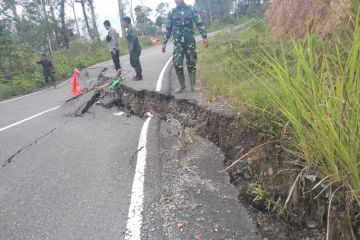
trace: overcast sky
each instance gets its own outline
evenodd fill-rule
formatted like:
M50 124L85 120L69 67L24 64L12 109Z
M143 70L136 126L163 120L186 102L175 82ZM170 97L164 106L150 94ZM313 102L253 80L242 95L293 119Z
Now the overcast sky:
M106 31L103 26L103 22L106 20L109 20L114 28L119 32L120 28L120 21L118 13L118 0L94 0L95 10L97 14L97 18L98 28L101 35L103 38L106 34ZM168 2L171 8L175 7L175 0L143 0L143 4L153 9L153 14L155 14L155 10L157 5L162 2ZM79 3L77 5L76 13L78 18L83 18L82 10ZM138 5L141 5L141 0L133 0L133 8ZM185 0L185 3L193 5L195 0ZM68 16L73 16L71 8L68 8L67 11Z

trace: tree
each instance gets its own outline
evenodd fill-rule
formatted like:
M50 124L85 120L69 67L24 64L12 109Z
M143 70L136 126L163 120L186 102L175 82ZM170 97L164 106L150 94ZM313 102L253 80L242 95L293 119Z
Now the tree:
M159 28L161 29L166 22L167 18L167 14L169 11L169 4L167 3L161 2L161 3L157 5L156 10L157 16L155 21L155 25Z
M230 14L233 0L225 0L227 1L221 0L195 0L195 6L199 11L204 13L205 19L208 24L210 24L216 19L217 19L224 22L228 20L231 15Z
M93 37L99 41L100 41L100 37L97 26L96 21L96 16L94 7L93 2L93 0L87 0L89 5L92 17L93 29L92 33L93 33L94 36Z
M125 28L121 23L122 19L125 17L124 10L125 10L123 0L118 0L119 15L120 19L120 23L122 35L122 37L124 37L126 33Z
M15 33L17 33L18 32L17 25L20 18L17 12L16 4L17 4L15 0L3 0L2 4L0 6L0 15L4 22L5 19L5 23L7 21L15 28L13 28Z
M142 24L151 22L150 15L152 11L152 9L148 7L136 6L134 10L135 10L135 14L137 23L140 24L138 23Z
M145 7L140 6L136 6L134 10L135 10L135 14L137 23L137 27L139 31L142 35L154 34L157 31L153 22L150 18L150 15L152 11L152 9L148 7L144 6Z
M69 48L69 42L68 31L66 27L65 18L65 1L67 0L60 0L60 14L59 14L61 21L61 34L62 38L61 41L66 48Z
M23 29L20 34L27 38L27 42L37 48L40 42L46 50L52 53L55 47L56 48L58 44L56 36L56 31L58 30L58 26L55 17L51 17L51 8L54 2L46 0L37 0L33 1L29 0L22 0L21 5L22 3L23 11L22 24L26 25L33 28L34 33L30 32L26 28L22 27ZM33 35L34 38L28 38Z
M258 7L262 5L265 2L262 0L238 0L234 1L234 12L236 16L236 18L239 18L241 16L249 15L251 11L254 7Z
M72 9L74 15L74 19L76 27L76 29L78 36L82 35L80 34L80 30L77 17L75 7L75 0L70 0L70 3L69 3Z
M86 6L85 1L87 0L75 0L75 2L77 2L81 4L82 9L84 17L84 19L86 26L88 34L91 39L94 39L93 36L89 23L88 18L86 11Z
M130 16L132 20L133 25L137 25L137 24L134 17L133 12L133 4L132 0L129 0L127 1L130 14Z
M156 12L158 16L166 17L168 12L169 12L169 4L164 2L162 2L158 4L156 8Z

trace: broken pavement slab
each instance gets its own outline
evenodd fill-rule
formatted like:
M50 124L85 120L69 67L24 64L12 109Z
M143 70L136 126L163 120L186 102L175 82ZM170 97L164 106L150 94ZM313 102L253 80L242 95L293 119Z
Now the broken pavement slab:
M161 181L161 197L159 201L153 201L145 203L143 235L146 239L208 239L245 239L261 239L258 229L245 208L239 203L237 190L231 184L228 174L219 172L224 168L223 161L225 157L218 147L209 141L198 136L184 147L181 143L181 123L170 114L165 118L167 122L158 120L160 125L159 129L160 145L159 150ZM162 113L157 115L163 120L167 110L177 104L185 104L190 112L179 114L182 121L193 118L193 115L197 115L196 108L196 99L191 99L188 94L186 99L179 99L179 96L175 97L145 90L139 85L134 89L129 86L130 81L124 81L121 88L114 92L106 94L102 99L102 106L110 108L114 107L119 111L129 111L142 117L148 112L152 112L154 105L157 110L153 114ZM146 98L153 98L153 104L146 100ZM119 94L123 95L120 100ZM122 102L125 98L127 103ZM162 227L158 228L161 222ZM150 104L144 104L144 101Z
M223 168L223 164L224 154L212 143L207 140L197 136L194 137L193 143L184 148L180 142L180 129L163 122L160 133L163 152L161 155L162 169L162 196L159 205L160 211L163 221L163 230L167 239L197 239L218 240L222 239L245 240L261 239L259 231L244 207L239 203L236 189L230 182L228 175L220 172Z

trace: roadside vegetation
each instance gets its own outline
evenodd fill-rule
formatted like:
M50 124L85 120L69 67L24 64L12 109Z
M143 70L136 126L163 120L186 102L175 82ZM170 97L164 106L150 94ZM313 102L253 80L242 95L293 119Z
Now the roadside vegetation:
M55 67L55 76L58 81L71 76L75 67L81 69L110 58L105 42L99 31L104 26L98 26L96 17L98 13L94 1L86 0L78 1L70 0L48 1L25 1L3 0L0 6L0 100L13 96L23 94L34 91L44 86L44 82L41 67L35 64L42 52L48 54ZM168 2L160 2L154 10L145 5L133 5L132 1L119 0L114 2L119 11L119 20L125 16L130 16L139 32L142 48L154 45L148 37L154 35L161 39L170 7ZM195 6L200 12L210 31L218 30L229 24L235 24L245 13L254 12L263 1L258 0L252 1L234 0L225 2L221 0L195 0ZM127 54L127 46L124 39L120 39L121 54ZM124 36L126 29L115 29ZM78 7L82 7L80 12Z
M30 45L23 44L15 39L1 40L6 41L3 46L7 48L0 48L0 56L3 60L0 64L0 100L6 98L31 92L41 88L45 85L41 66L35 63L40 60L41 52L36 53ZM103 61L110 60L110 55L106 41L89 41L85 39L76 38L69 42L69 48L64 48L54 52L50 57L55 67L55 76L57 80L65 79L72 75L74 68L82 69ZM128 48L125 39L121 38L119 41L121 50L120 54L124 55L128 53ZM144 48L154 45L148 37L141 39L141 44Z
M352 20L341 31L341 38L325 38L315 33L308 34L303 38L284 41L276 40L267 30L266 24L259 18L250 18L242 24L241 30L229 29L226 34L221 34L211 39L210 50L201 49L200 60L200 77L207 89L205 96L208 101L213 101L220 97L229 99L231 111L256 115L259 123L269 122L263 126L265 132L270 133L265 141L280 141L282 150L283 158L294 162L288 166L298 166L296 171L298 175L288 193L288 198L279 200L274 192L269 191L260 185L253 187L254 201L268 196L265 201L273 203L267 206L270 211L276 204L278 214L283 213L301 179L308 174L315 174L317 180L313 187L326 195L328 207L328 231L334 225L329 225L332 205L340 203L344 207L345 221L349 221L354 229L348 232L353 239L357 238L356 228L360 205L360 41L360 31L359 22L354 13ZM279 130L273 132L274 127ZM258 194L260 187L262 194Z

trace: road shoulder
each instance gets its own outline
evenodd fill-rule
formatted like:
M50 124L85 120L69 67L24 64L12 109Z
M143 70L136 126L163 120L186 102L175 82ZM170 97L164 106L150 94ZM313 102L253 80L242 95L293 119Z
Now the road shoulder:
M159 135L160 141L160 156L162 177L162 185L160 202L153 205L149 215L144 219L154 219L153 215L156 211L161 217L161 221L163 225L163 234L166 239L202 239L211 240L230 239L243 240L261 239L255 224L245 209L239 203L236 190L230 183L228 175L220 172L223 168L223 163L224 155L216 146L207 140L191 134L188 130L182 131L179 124L175 120L166 122L162 122ZM151 233L146 235L152 239L157 239ZM148 232L156 232L156 229L147 229Z

